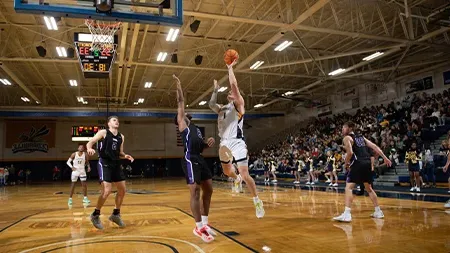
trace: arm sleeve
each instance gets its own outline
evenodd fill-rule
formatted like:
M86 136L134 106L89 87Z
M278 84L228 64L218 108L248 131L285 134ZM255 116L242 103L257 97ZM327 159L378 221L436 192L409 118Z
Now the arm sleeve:
M66 163L69 167L69 168L73 168L72 161L74 160L71 158L69 158Z

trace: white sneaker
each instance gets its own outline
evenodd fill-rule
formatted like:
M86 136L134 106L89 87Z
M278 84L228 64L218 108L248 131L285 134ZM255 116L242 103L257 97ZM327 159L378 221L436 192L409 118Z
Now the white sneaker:
M411 192L415 191L415 187L413 187L410 189L410 193Z
M444 206L446 208L450 208L450 200L448 201L447 202Z
M447 192L450 193L450 190Z
M272 183L277 183L279 181L275 180L272 180Z
M420 192L421 191L419 187L416 187L416 192Z
M381 211L376 211L372 214L371 215L372 218L381 219L385 218L384 217L384 213L380 210Z
M214 240L214 237L207 232L205 227L204 227L200 229L200 230L196 228L195 227L193 231L194 235L195 235L201 238L204 242L208 243Z
M324 183L331 183L331 180L329 179Z
M204 227L209 234L213 236L217 236L217 233L208 225L204 225Z
M234 180L234 185L235 191L236 193L240 193L242 190L242 179L240 175L237 175L237 179Z
M352 218L351 213L344 213L346 212L343 213L339 216L333 218L334 221L345 222L351 222L352 220Z
M311 185L315 185L315 182L311 182Z
M297 181L292 182L295 184L296 184L300 183Z
M333 186L333 185L332 181L328 186Z
M333 184L333 187L338 187L338 183L334 183L336 184Z
M256 217L259 218L263 218L265 214L265 210L264 209L262 200L259 199L256 203L254 203L256 211Z
M308 181L304 184L308 185L312 184Z

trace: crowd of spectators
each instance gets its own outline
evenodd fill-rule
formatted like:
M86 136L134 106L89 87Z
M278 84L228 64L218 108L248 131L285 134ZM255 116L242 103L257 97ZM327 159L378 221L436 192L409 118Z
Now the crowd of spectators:
M278 173L292 173L297 170L297 161L305 159L305 155L313 157L313 168L319 170L326 166L327 154L330 150L340 171L346 172L342 165L345 154L342 144L343 137L341 133L342 124L348 121L352 121L357 125L357 130L381 148L385 154L391 158L395 164L402 162L406 152L414 141L419 148L429 148L430 143L422 133L422 130L434 131L438 126L445 125L446 115L450 115L449 109L450 93L448 89L438 94L421 93L406 97L402 100L383 105L360 108L352 115L345 112L324 118L318 118L312 121L307 127L293 131L277 143L267 146L260 152L251 155L251 161L259 168L276 164ZM446 152L449 148L449 144L443 141L441 151Z

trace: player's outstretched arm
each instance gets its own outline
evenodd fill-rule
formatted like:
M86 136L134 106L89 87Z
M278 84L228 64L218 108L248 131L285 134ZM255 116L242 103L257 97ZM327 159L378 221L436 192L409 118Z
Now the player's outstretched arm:
M219 86L216 79L215 81L214 79L214 89L212 93L211 98L208 105L209 105L210 109L212 109L214 112L219 113L221 106L222 105L217 104L217 96L219 88Z
M243 98L241 94L240 93L236 78L233 70L233 66L237 63L237 60L234 60L232 64L228 65L227 64L229 75L229 80L232 94L235 99L234 103L237 108L239 112L239 113L244 114L245 112L245 103Z
M353 155L352 145L351 141L351 137L349 136L345 136L343 140L344 147L346 151L345 166L348 168L350 165L350 161Z
M106 133L107 133L105 129L104 129L102 130L101 130L86 144L87 150L88 155L92 155L91 156L95 154L95 150L92 148L94 144L106 137Z
M177 119L178 127L180 132L183 132L187 127L186 123L184 119L185 115L185 111L184 108L185 106L183 92L179 78L174 74L173 77L174 78L176 82L177 92L177 102L178 106L177 111Z
M389 167L393 164L392 163L386 156L383 152L377 145L373 143L369 140L365 138L364 137L367 146L373 150L376 154L380 155L383 159L385 164Z

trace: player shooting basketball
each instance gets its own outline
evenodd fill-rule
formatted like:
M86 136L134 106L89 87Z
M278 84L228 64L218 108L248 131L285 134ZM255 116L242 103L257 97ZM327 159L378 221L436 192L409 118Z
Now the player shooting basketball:
M245 111L245 102L239 90L233 68L237 61L237 56L231 64L227 64L231 89L227 97L229 103L226 105L217 104L217 95L219 88L218 82L214 79L214 90L208 105L214 112L218 113L218 123L219 135L221 139L220 145L219 154L223 169L224 174L234 179L235 188L238 193L242 187L242 181L245 181L250 192L253 197L253 201L256 209L256 215L258 219L264 217L265 212L263 207L263 203L258 197L254 180L249 174L248 165L247 147L243 135L243 122ZM233 163L238 165L239 175L236 174Z

